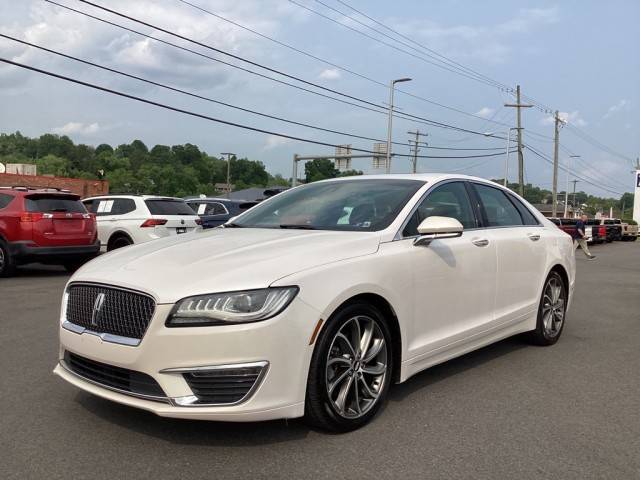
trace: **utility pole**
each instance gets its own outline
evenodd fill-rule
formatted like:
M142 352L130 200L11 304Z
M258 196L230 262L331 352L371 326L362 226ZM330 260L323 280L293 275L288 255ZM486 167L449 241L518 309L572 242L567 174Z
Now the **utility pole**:
M522 136L521 113L521 108L530 108L534 106L530 104L521 104L521 94L520 85L517 85L516 90L516 104L505 104L506 107L513 107L517 109L517 125L518 155L518 169L519 191L520 196L524 196L524 162L523 153Z
M556 109L554 117L554 142L553 173L552 194L553 198L552 211L552 216L557 218L557 192L559 157L558 159L559 151L559 133L562 120L560 119L558 110Z
M224 152L220 154L222 155L226 155L227 157L227 173L226 177L227 191L227 199L229 195L229 194L231 190L230 177L230 164L231 156L235 156L235 154L233 153L228 152Z
M427 143L419 140L420 136L426 136L429 134L420 132L417 128L415 132L410 131L406 132L410 135L415 135L415 140L409 139L410 151L413 155L412 166L412 173L417 173L417 157L420 150L419 147L421 145L427 145Z

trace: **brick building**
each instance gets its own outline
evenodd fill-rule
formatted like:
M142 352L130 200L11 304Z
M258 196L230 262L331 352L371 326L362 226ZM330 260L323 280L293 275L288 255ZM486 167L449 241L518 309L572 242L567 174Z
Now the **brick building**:
M50 176L46 175L22 175L16 174L0 173L0 186L10 187L11 186L20 186L42 188L55 188L66 189L83 197L107 194L109 191L109 183L105 180L91 180Z

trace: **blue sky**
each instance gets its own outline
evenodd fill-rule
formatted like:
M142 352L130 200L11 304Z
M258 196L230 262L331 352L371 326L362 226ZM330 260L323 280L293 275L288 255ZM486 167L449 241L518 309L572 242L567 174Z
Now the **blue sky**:
M460 0L385 2L381 1L345 0L345 2L435 51L507 85L522 84L523 93L560 111L573 128L563 127L561 161L566 164L569 151L582 156L575 165L580 175L616 193L632 189L631 162L595 147L574 134L575 127L630 159L640 154L640 2L635 0L591 1L482 1ZM0 0L0 31L45 46L216 99L306 123L381 139L386 137L386 117L288 88L165 46L79 16L39 0L19 2ZM103 142L118 144L139 138L148 145L194 143L213 155L226 150L263 161L271 172L290 176L292 154L331 154L332 149L247 132L143 105L5 66L0 66L0 132L20 131L29 136L49 132L68 134L74 141L96 145ZM501 105L514 99L508 92L456 75L381 44L313 14L286 0L189 0L195 4L341 66L384 83L393 78L412 77L401 88L414 95L505 124L515 125L515 111ZM291 51L175 0L140 1L98 0L102 4L217 47L323 85L380 104L388 100L386 88ZM2 56L208 115L271 130L332 143L352 143L356 147L371 149L371 142L354 140L258 117L121 78L1 40ZM503 147L503 141L418 124L405 120L394 121L394 141L406 143L408 130L426 130L430 146L465 148ZM396 103L403 112L482 132L503 130L507 127L465 115L398 93ZM490 178L503 176L503 157L481 159L420 159L419 171L458 171ZM372 24L335 0L322 0L325 4L352 15L346 19L315 0L296 1L387 42L392 41L356 23ZM552 168L533 154L525 152L526 180L549 188ZM523 113L524 129L551 137L554 129L546 114L532 108ZM538 136L526 136L525 141L551 157L552 143ZM59 0L64 4L124 23L126 22L74 0ZM615 194L582 182L577 187L600 195ZM394 171L410 171L408 159L394 159ZM427 155L461 155L467 151L422 150ZM352 166L373 173L369 160L358 160ZM393 151L408 154L408 147L398 146ZM511 158L511 172L515 180L515 155ZM153 29L136 26L149 34ZM561 188L566 178L561 172Z

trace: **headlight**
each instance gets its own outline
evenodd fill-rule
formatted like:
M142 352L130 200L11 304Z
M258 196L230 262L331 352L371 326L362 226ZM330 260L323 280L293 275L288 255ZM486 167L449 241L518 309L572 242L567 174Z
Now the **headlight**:
M179 301L174 308L166 322L166 327L181 327L218 325L244 323L259 321L273 317L283 311L290 303L298 292L298 287L279 287L264 289L211 294L188 297Z

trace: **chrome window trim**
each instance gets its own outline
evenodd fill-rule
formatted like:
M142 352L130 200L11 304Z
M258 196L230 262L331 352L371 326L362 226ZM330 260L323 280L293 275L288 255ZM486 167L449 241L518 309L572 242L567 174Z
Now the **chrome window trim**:
M437 182L430 185L425 192L414 205L396 233L392 241L394 241L417 238L420 235L408 236L406 237L401 234L418 208L425 199L434 189L447 183L460 182L466 182L469 180L462 178L449 178ZM477 228L464 229L463 232L480 230L484 229L480 227L475 227ZM470 203L473 201L469 198Z
M539 222L541 221L536 214L532 212L523 202L516 197L514 193L503 187L499 187L495 185L477 181L478 180L469 180L468 182L471 184L475 184L480 185L502 191L510 202L517 201ZM541 227L545 226L541 223L534 225L525 225L524 223L521 225L507 225L501 226L487 227L487 229L502 228L509 228L532 227ZM516 205L513 205L516 210L520 213ZM524 219L521 220L524 222Z
M64 360L60 359L59 363L64 370L70 374L84 381L101 388L125 395L133 397L142 399L167 403L171 404L171 400L169 397L146 395L119 389L115 387L110 386L100 383L88 378L81 375L74 371L68 366Z
M170 398L171 404L178 407L188 407L192 408L205 407L225 407L236 406L249 400L254 394L262 383L269 369L270 365L268 361L253 362L233 364L213 365L190 367L183 367L163 369L159 373L175 373L180 374L194 372L212 371L229 369L253 367L261 367L261 370L253 385L245 395L240 399L234 402L226 403L198 403L198 397L192 394L186 396Z
M472 184L477 184L495 188L504 192L508 195L513 195L503 188L492 184L466 178L449 178L435 183L430 186L415 204L403 222L391 241L397 241L417 238L420 235L408 236L406 237L402 235L402 232L419 206L425 199L436 187L453 182L464 182ZM540 223L536 225L524 225L498 226L487 227L487 226L465 229L462 232L468 232L510 228L545 228L544 224ZM538 215L532 212L524 203L520 202L539 222ZM472 198L468 199L473 202Z

